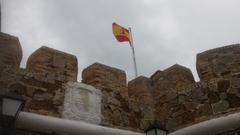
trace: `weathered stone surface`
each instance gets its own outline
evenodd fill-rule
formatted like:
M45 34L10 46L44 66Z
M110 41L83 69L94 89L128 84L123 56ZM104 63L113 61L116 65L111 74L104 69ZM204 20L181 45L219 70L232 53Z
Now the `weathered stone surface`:
M199 117L200 118L201 117L213 115L213 110L210 104L206 103L202 104L199 104L197 107L198 110L196 111L197 113L195 117Z
M126 75L124 71L114 68L102 64L96 63L94 63L94 64L90 66L83 70L82 77L82 82L93 86L100 90L101 90L102 94L101 109L102 115L101 125L110 126L110 127L127 128L131 127L129 121L130 123L130 113L131 111L129 107L128 94L126 80Z
M153 91L152 80L146 77L141 76L133 80L128 83L129 101L132 106L129 108L135 108L131 111L130 116L131 117L137 117L134 115L139 114L137 118L138 120L135 121L135 124L139 126L136 128L139 128L143 130L147 127L152 123L154 122L154 108Z
M222 92L226 92L230 86L230 81L228 80L221 80L223 81L219 81L217 85L218 87L218 91Z
M228 102L224 100L220 100L219 102L212 104L212 108L214 113L220 113L225 111L229 109L229 103Z
M181 120L184 114L185 113L177 113L175 112L181 111L186 112L183 107L183 105L179 105L179 101L181 104L185 103L185 96L178 97L178 93L182 91L187 87L194 84L195 82L192 73L189 69L184 67L177 64L176 64L171 67L163 71L157 71L154 75L150 76L153 83L154 99L155 108L154 106L155 112L155 119L160 122L162 123L162 125L169 129L171 129L176 126L182 124ZM171 118L169 117L173 118L170 120L165 119L167 118Z
M234 86L236 85L237 81L233 81L229 84L230 80L233 80L233 78L228 79L224 78L220 79L218 78L214 80L212 79L209 83L204 82L200 82L185 88L180 91L181 92L173 93L174 92L164 93L155 103L155 120L161 122L163 126L172 131L173 131L193 123L197 123L202 121L207 120L213 117L217 117L222 115L226 115L226 113L232 113L232 111L239 111L240 103L240 97L238 97L239 93Z
M128 83L128 94L130 99L141 102L147 104L153 104L153 87L151 79L150 79L146 77L141 76L133 80Z
M67 82L69 83L65 84L65 91L64 108L62 117L68 119L75 120L79 120L84 121L88 123L98 124L98 126L101 122L102 117L101 110L101 100L102 96L101 91L89 85L84 84L76 82Z
M12 69L5 68L4 72L0 72L1 73L0 78L0 89L2 90L0 93L13 93L21 95L26 99L25 110L25 111L30 112L46 115L58 117L61 117L62 109L63 111L64 94L64 90L62 85L63 83L59 81L51 82L44 80L35 79L34 74L30 73L23 69L18 69L10 68Z
M127 95L127 94L126 75L124 71L98 63L95 63L83 70L82 75L82 82L93 86L101 90L110 91L120 92L123 95Z
M191 70L185 67L181 66L177 64L176 64L172 66L163 71L158 71L153 75L151 76L152 82L153 80L155 92L161 95L160 93L166 91L176 91L180 90L185 87L186 87L195 83Z
M132 126L129 126L130 122L129 118L130 114L129 102L121 95L112 91L102 91L102 108L101 106L102 118L101 125L109 126L111 127L128 128Z
M238 76L239 74L240 69L239 65L240 61L240 45L238 44L234 45L232 45L218 48L206 51L198 54L197 57L197 70L201 81L209 81L210 79L217 78L227 78L231 76Z
M43 79L48 79L46 80L52 81L56 80L64 82L71 81L77 81L78 65L78 64L76 56L69 54L50 48L44 46L40 48L32 54L29 58L27 62L27 70L31 72L35 73L35 77Z
M19 68L22 57L22 49L19 41L18 38L7 34L1 33L0 34L0 68L6 66L10 66L14 68Z
M220 101L220 97L218 93L219 92L214 92L210 91L208 94L208 98L210 103L216 103Z

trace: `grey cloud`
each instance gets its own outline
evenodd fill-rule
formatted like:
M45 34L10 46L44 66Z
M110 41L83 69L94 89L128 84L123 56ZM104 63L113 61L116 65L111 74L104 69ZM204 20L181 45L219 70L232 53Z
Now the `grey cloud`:
M3 3L3 31L18 36L20 39L23 47L24 55L22 66L24 66L28 56L35 50L41 46L46 45L64 51L71 53L77 56L79 61L79 71L91 64L95 62L99 62L125 70L128 75L128 81L134 78L131 49L127 43L118 43L115 39L112 34L111 26L112 22L117 22L125 27L132 26L137 60L140 75L150 76L157 70L162 70L176 63L189 67L193 71L195 78L198 78L195 67L195 61L196 53L209 49L238 42L240 29L238 26L240 19L239 9L237 6L240 2L236 0L180 0L117 0L47 0L5 0Z

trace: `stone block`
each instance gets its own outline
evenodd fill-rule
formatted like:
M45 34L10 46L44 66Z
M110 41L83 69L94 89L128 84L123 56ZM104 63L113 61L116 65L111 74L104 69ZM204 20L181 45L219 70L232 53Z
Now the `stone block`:
M43 46L33 53L29 58L27 62L27 69L30 73L31 72L36 74L34 76L38 78L43 79L54 82L56 80L64 82L71 81L77 81L78 65L78 64L76 56L50 48Z
M222 80L217 83L218 91L222 92L226 92L230 87L230 81L228 80Z
M219 102L212 104L212 109L215 114L218 113L223 113L223 112L228 110L230 106L228 101L224 100L220 100Z

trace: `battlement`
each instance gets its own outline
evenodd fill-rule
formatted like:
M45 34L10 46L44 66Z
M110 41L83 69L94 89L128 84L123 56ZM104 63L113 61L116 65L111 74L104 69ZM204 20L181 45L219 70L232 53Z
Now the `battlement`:
M77 59L76 56L63 52L50 48L43 46L33 53L29 58L27 62L27 71L34 73L35 73L36 77L41 78L46 78L53 81L56 80L57 80L65 82L70 81L77 81L78 65Z
M10 66L14 68L19 68L22 57L22 49L20 44L18 38L7 34L1 33L0 34L0 48L1 46L0 53L0 68L6 66Z
M136 131L142 131L151 123L158 121L166 128L171 131L199 122L239 111L240 105L240 87L239 83L240 79L240 45L237 44L210 50L198 54L196 66L201 81L196 83L189 68L176 64L164 70L159 70L153 74L150 78L142 76L135 78L127 83L126 75L125 71L98 63L93 64L83 70L81 82L77 82L78 64L76 56L50 48L44 46L35 51L28 59L26 69L19 68L22 56L22 50L18 38L6 34L0 33L0 63L1 67L0 74L0 93L12 92L23 95L27 99L25 111L46 115L65 118L65 119L80 120L96 124L113 127L128 129Z
M228 78L239 73L240 69L239 66L240 60L239 55L240 57L240 45L238 44L234 44L236 45L232 45L214 49L200 53L197 56L197 71L199 75L201 81L208 81L215 78Z

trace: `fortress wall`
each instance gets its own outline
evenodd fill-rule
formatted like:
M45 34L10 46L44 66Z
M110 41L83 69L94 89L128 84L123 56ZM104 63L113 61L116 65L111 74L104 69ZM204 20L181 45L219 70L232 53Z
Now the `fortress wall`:
M233 45L215 49L201 53L197 55L197 68L201 81L196 83L191 72L188 68L179 65L175 65L162 71L158 71L149 78L141 76L129 82L127 87L126 76L124 71L101 64L96 63L83 70L82 77L82 83L76 82L77 78L77 59L75 56L46 47L42 47L35 52L28 58L27 69L20 69L19 66L22 56L22 52L20 44L17 38L1 33L0 36L0 90L0 95L7 92L20 94L27 99L25 109L25 111L46 115L76 120L82 120L92 123L111 127L128 129L136 131L142 131L151 123L155 120L159 121L163 126L172 131L203 121L240 111L240 75L239 45ZM35 134L25 131L22 134ZM40 132L36 134L42 135Z

